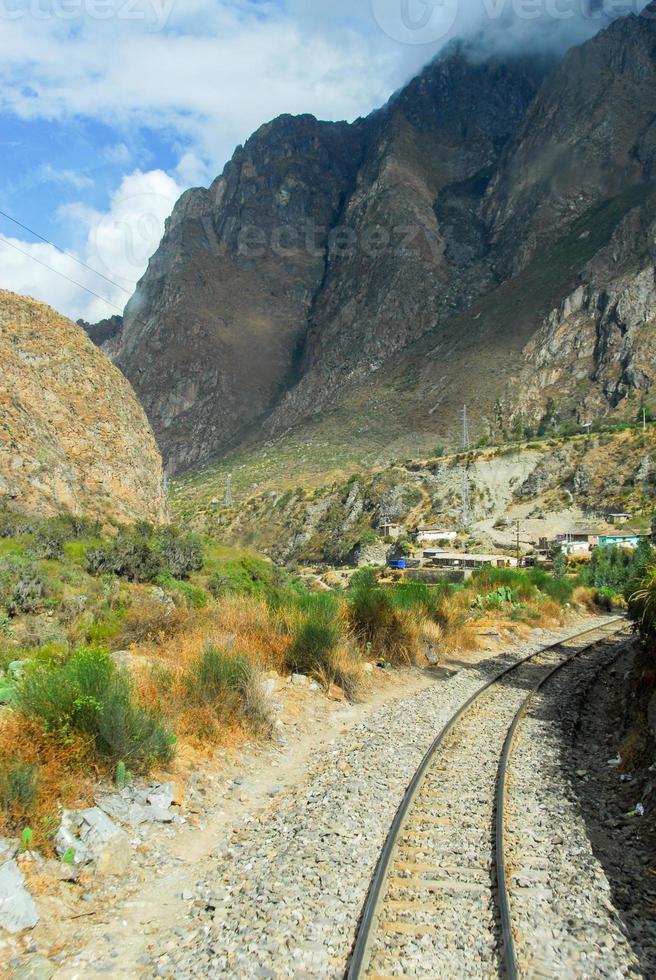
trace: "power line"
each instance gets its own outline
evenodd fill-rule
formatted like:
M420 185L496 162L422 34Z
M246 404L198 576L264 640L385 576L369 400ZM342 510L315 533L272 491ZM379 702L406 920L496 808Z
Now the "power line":
M99 299L116 310L122 315L124 311L114 303L87 287L39 259L19 247L2 236L0 236L0 242L12 248L24 256L30 258L38 264L71 283L72 284Z
M68 257L84 268L103 279L108 283L119 289L127 295L131 297L132 293L111 279L90 266L78 258L72 253L67 251L18 220L6 212L0 209L0 215L4 217L43 242L54 248L62 254Z

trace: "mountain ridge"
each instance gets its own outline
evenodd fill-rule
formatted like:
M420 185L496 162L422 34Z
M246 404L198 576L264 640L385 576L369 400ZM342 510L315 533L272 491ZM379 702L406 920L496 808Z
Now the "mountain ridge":
M650 108L656 95L656 25L651 17L630 16L615 22L556 63L532 58L471 60L463 46L453 46L370 116L351 124L284 115L257 129L209 188L185 191L168 222L164 238L126 311L122 331L111 341L116 362L132 382L149 416L171 473L195 467L236 448L311 430L321 413L340 412L346 421L342 435L358 442L369 426L358 388L374 389L380 402L402 361L434 387L445 377L443 407L430 395L430 424L445 438L451 437L457 404L471 399L468 359L495 358L497 380L477 391L476 410L488 430L501 410L506 426L539 420L551 391L542 400L534 378L540 343L548 352L560 308L580 286L595 296L569 325L586 331L586 358L577 357L576 337L558 345L557 371L563 385L560 413L573 419L588 411L629 413L651 391L656 375L650 340L632 315L613 328L621 339L610 343L603 296L639 293L644 326L656 318L648 277L653 261L653 176L656 171L656 125ZM421 352L421 337L445 352L434 372ZM608 254L622 237L623 267L615 282ZM410 445L420 409L409 407L406 427ZM503 296L517 297L509 308Z

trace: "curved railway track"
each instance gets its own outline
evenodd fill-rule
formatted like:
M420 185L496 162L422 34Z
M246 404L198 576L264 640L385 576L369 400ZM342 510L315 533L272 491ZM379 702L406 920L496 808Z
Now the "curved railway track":
M380 856L363 911L347 975L348 980L382 980L389 977L518 976L504 846L508 767L516 737L533 696L559 671L590 649L614 639L626 629L626 621L619 618L540 650L499 673L475 693L449 721L433 743L409 785Z

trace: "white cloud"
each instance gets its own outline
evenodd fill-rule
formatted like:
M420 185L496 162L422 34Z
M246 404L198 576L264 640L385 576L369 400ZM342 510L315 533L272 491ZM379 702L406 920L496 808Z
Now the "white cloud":
M131 158L131 154L129 149L125 143L117 143L112 145L107 146L103 149L102 154L109 163L120 166L129 164Z
M39 298L74 319L81 317L93 321L121 312L162 237L164 224L183 188L161 170L144 173L137 171L125 177L113 196L107 213L99 212L80 204L66 205L58 212L63 221L74 222L86 229L86 245L79 253L63 254L52 245L27 243L18 239L0 238L0 287ZM76 258L101 274L95 274L82 266ZM85 290L93 290L95 297Z
M116 287L94 277L49 246L14 243L28 253L28 258L1 244L0 283L45 298L69 314L95 318L113 310L35 264L36 257L105 295L120 308L160 238L164 221L180 191L190 184L209 183L239 144L262 123L283 112L309 112L327 119L352 119L378 106L449 39L429 16L446 16L455 4L454 34L482 32L509 47L564 36L576 42L602 25L582 17L582 0L329 0L178 0L0 0L0 109L28 120L43 119L69 123L86 116L130 135L140 128L157 131L179 151L180 161L169 175L160 170L127 173L104 215L80 204L61 209L60 216L74 224L80 257L116 282ZM129 138L98 149L99 156L125 170L132 163ZM44 179L84 189L85 175L52 166L44 168ZM575 9L574 19L550 17L544 11L568 8ZM641 6L646 0L626 0L625 11L613 0L616 15ZM542 14L534 20L536 3Z
M207 161L199 158L195 153L188 152L183 155L175 169L176 178L184 187L201 186L206 186L213 180L216 175L215 169L210 166Z
M380 104L408 73L406 65L399 65L398 46L376 28L364 0L355 3L368 13L357 29L351 25L343 29L331 21L331 28L305 10L283 15L275 4L232 3L227 0L186 0L173 5L166 30L157 31L155 15L140 21L117 16L105 22L86 16L71 29L72 22L48 17L36 20L28 16L3 23L0 33L0 61L4 83L0 90L0 106L25 118L65 119L83 115L121 126L144 125L180 134L200 159L209 160L215 176L238 142L243 142L261 123L283 112L310 112L325 118L353 118ZM120 12L127 5L115 0L115 9ZM150 1L142 5L146 14Z
M38 168L36 175L38 181L67 185L79 190L93 186L93 181L89 176L70 169L57 169L50 164L44 164Z

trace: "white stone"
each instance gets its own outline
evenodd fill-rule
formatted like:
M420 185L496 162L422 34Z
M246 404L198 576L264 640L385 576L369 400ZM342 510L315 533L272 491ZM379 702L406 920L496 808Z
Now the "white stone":
M0 866L0 926L13 933L33 928L39 922L39 916L34 902L25 885L25 879L20 869L13 859Z

